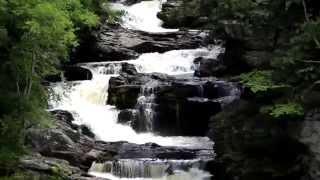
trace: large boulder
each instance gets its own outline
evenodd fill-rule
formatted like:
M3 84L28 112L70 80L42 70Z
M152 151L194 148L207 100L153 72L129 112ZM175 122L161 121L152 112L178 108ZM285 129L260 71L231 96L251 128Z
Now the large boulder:
M49 75L44 78L43 82L46 84L51 83L60 82L64 80L69 81L76 81L87 80L91 80L93 76L92 72L88 69L79 66L75 66L67 65L63 67L62 67L61 71L62 71L61 73Z
M209 20L208 15L207 17L206 11L202 11L199 7L200 1L198 0L189 1L175 0L169 0L162 5L162 10L159 12L157 16L163 21L163 26L167 28L188 28L199 29L203 27L208 24Z
M20 159L17 169L21 172L23 172L23 177L18 178L19 176L16 178L19 179L71 179L69 180L89 179L90 176L84 171L74 166L71 166L67 161L59 159L45 157L38 154L33 154L24 156Z
M211 117L210 124L210 131L209 135L215 143L215 151L217 154L217 162L220 163L220 176L225 179L232 180L241 179L254 180L258 179L264 180L270 179L274 180L285 179L289 179L300 180L307 167L304 163L304 158L308 153L306 146L298 139L301 126L301 122L284 119L280 121L272 118L260 112L259 104L252 101L239 100L230 104L221 112ZM307 141L315 137L311 137L304 136L306 144L312 141ZM311 130L309 125L305 125L305 132Z
M93 76L90 70L79 66L66 66L63 68L64 74L63 72L64 78L68 81L87 80L91 80Z
M309 179L315 180L320 178L320 165L320 158L319 154L320 150L320 145L318 141L320 137L320 114L319 110L315 109L308 112L305 118L305 122L304 120L301 125L301 130L299 135L299 139L305 146L306 144L309 154L304 158L306 159L305 164L307 168L308 169L306 174L311 178Z
M223 75L226 71L227 68L226 67L223 63L221 59L213 59L201 57L194 59L194 63L198 66L197 67L195 71L195 75L199 77L203 77L214 76L218 77Z
M97 141L95 149L99 151L112 152L115 154L114 159L143 159L186 159L184 160L191 159L197 159L195 158L204 159L214 159L214 154L211 146L210 148L204 147L201 148L197 147L192 148L172 147L160 146L154 143L138 144L131 143L127 142L107 142ZM101 155L101 160L98 161L103 163L103 158Z
M181 49L189 49L196 48L202 45L205 45L204 38L201 34L201 32L197 33L185 31L174 32L160 33L156 34L132 30L127 29L120 27L110 27L105 25L95 32L83 42L76 50L72 58L76 62L101 61L111 61L133 59L138 57L140 53L159 52L165 52L170 50Z
M72 123L73 119L72 114L68 112L60 110L56 110L51 113L55 116L54 128L34 128L28 129L26 136L26 142L29 147L34 151L32 152L37 152L44 156L67 160L70 164L85 170L89 169L91 165L92 161L88 163L85 154L91 150L94 146L95 142L94 135L89 128L83 125L79 126Z
M240 89L235 83L229 83L212 78L177 77L170 76L159 74L140 74L133 76L126 74L122 74L118 77L110 79L108 104L111 104L122 110L119 116L119 122L129 124L138 132L142 132L151 131L159 133L163 135L192 135L197 136L205 135L208 128L209 117L220 111L227 104L240 97Z

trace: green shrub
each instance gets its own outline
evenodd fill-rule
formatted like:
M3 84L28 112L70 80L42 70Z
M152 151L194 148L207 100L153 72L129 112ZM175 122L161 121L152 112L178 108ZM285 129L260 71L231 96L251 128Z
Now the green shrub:
M266 106L262 108L261 107L261 112L266 113L267 113L271 116L278 119L289 119L302 117L304 114L304 109L301 104L296 103L292 102L288 102L290 103L280 104L276 104L272 106Z

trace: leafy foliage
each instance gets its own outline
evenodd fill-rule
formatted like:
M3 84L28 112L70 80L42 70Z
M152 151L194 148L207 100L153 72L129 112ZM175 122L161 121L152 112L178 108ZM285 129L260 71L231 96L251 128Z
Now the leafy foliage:
M272 79L272 72L270 71L253 71L248 73L242 74L240 76L242 84L243 83L253 91L254 93L267 91L271 89L282 87L284 87L284 85L277 85Z
M44 125L48 125L50 118L46 111L47 105L47 95L46 88L42 86L41 81L45 76L58 72L57 68L62 61L67 61L70 49L78 45L77 34L84 28L88 29L96 27L99 23L102 14L108 14L108 9L103 8L107 5L105 0L54 0L50 1L44 0L0 0L0 57L1 61L0 66L0 116L0 172L5 171L12 166L10 162L14 162L16 156L24 152L23 151L25 129L32 126Z
M276 104L273 106L269 106L262 108L261 112L267 113L273 117L276 118L284 118L288 119L289 118L302 117L304 114L304 109L299 103L289 102L290 103L280 104Z

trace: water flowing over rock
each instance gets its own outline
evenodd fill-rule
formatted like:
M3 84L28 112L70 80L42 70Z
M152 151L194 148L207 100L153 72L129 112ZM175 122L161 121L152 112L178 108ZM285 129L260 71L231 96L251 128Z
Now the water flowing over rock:
M109 173L118 177L123 178L161 178L167 176L174 175L178 171L188 171L193 168L195 169L205 165L205 163L200 160L165 160L139 159L132 160L130 159L122 159L114 161L106 162L102 164L97 163L92 166L92 171L98 172ZM210 175L207 176L210 177Z
M30 133L33 148L43 155L65 159L71 164L85 170L90 169L89 173L95 176L109 179L134 178L204 180L212 178L210 167L214 159L213 143L206 135L209 117L215 114L239 97L240 89L237 84L221 81L215 78L198 78L193 76L196 69L194 59L201 57L205 59L216 59L222 50L219 46L208 45L207 32L170 29L165 29L160 26L161 22L156 16L164 1L157 0L143 1L128 1L116 1L111 7L127 11L121 24L113 26L103 25L84 40L76 50L73 57L74 62L80 62L77 66L87 69L92 73L92 78L83 81L51 83L54 94L50 97L49 106L59 120L57 128L50 129L44 138L36 130ZM46 146L45 141L51 142L55 145Z
M167 135L181 134L192 135L204 135L208 129L208 121L211 116L220 111L225 105L230 103L240 97L241 91L236 84L220 81L213 78L202 79L192 78L185 78L170 76L164 76L157 74L141 74L137 76L122 75L116 78L110 79L109 98L108 103L115 105L121 109L136 109L135 112L137 113L131 122L132 127L139 132L151 131L152 130ZM118 79L122 79L122 84L117 84Z
M114 27L102 26L100 30L94 33L89 40L85 43L81 44L74 56L73 59L78 62L101 61L112 61L133 59L138 57L140 53L159 52L165 52L170 50L181 49L194 49L206 44L204 41L203 33L199 32L190 32L186 31L157 33L157 34L126 29L119 27Z

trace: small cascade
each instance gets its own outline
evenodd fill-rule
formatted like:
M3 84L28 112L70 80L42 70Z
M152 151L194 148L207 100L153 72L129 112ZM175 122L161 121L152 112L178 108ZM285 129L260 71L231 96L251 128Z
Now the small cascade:
M162 5L166 0L152 0L148 1L145 1L135 4L131 6L126 6L120 3L116 3L112 4L113 8L124 12L124 16L122 18L122 26L129 29L139 30L144 31L156 33L157 32L171 32L178 31L178 29L166 29L161 27L162 23L162 21L157 17L157 13L160 12Z
M204 175L208 178L212 177L208 174L203 173L201 169L205 166L206 162L201 160L196 159L192 160L170 160L148 159L119 159L121 160L110 161L103 163L94 163L89 170L90 174L104 174L104 176L111 179L115 179L116 176L120 179L125 178L132 179L136 178L143 179L174 179L180 177L180 178L184 177L184 180L204 179L206 178L200 177ZM191 178L185 175L191 171L195 171L202 172L202 175L199 174L195 177ZM189 176L193 176L190 173Z
M139 96L137 102L136 108L138 113L138 121L139 125L138 130L141 131L153 132L154 128L154 122L156 118L156 114L155 109L154 109L156 105L154 101L155 101L155 88L157 87L158 83L157 81L150 81L143 86L141 87L141 91Z
M122 69L122 65L121 63L109 62L111 63L107 63L103 64L104 65L94 63L90 64L86 64L82 65L84 66L95 72L96 74L111 75L116 75L120 73Z

